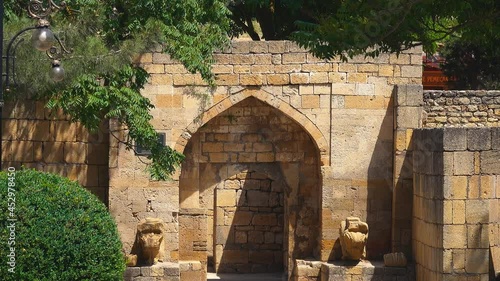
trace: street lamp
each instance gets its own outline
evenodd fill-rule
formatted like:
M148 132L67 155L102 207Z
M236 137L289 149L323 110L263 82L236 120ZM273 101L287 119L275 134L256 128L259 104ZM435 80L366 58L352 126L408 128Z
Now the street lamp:
M46 52L47 56L52 60L52 68L49 75L55 82L63 81L64 75L64 70L61 65L60 59L64 53L71 53L65 47L59 38L50 29L50 24L47 18L55 11L66 8L66 4L63 0L58 6L53 0L44 1L38 0L30 0L27 7L28 15L33 18L39 20L35 26L25 28L16 33L8 42L5 56L3 56L3 26L4 4L0 5L0 26L2 31L0 35L0 52L2 55L2 60L5 59L5 75L3 71L3 61L0 65L0 72L2 76L0 88L0 171L2 167L2 128L1 123L4 103L3 94L4 85L7 92L10 86L11 74L15 84L15 53L18 45L24 39L16 40L23 34L28 31L33 30L31 40L32 44L37 50ZM61 49L55 46L56 41ZM5 85L3 82L3 77L5 77Z

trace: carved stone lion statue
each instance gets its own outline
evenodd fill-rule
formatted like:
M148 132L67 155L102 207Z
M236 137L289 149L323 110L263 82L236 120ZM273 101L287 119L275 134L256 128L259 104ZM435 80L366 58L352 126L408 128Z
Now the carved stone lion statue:
M136 264L151 265L155 264L158 262L162 262L165 256L164 238L165 228L164 222L158 218L147 218L140 221L137 227L137 235L131 255L127 255L127 266L135 266Z
M346 220L341 222L340 231L340 242L342 250L342 259L347 260L358 260L362 259L366 257L366 251L365 247L368 236L368 224L362 221L356 217L348 217Z

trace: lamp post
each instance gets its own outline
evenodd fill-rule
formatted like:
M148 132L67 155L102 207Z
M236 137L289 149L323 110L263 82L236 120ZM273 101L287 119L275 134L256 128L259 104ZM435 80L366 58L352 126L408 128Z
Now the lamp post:
M9 91L11 75L15 78L15 53L17 45L22 41L20 39L16 44L16 40L27 31L34 30L31 39L32 44L37 50L46 52L47 56L52 59L52 68L49 74L52 79L57 82L63 80L64 76L64 71L59 60L63 53L71 53L65 47L61 41L50 29L50 24L47 19L53 11L59 10L66 7L66 4L63 0L58 6L53 0L49 0L45 3L40 0L30 0L27 9L29 16L39 20L35 26L25 28L16 33L8 42L5 57L3 54L3 23L4 11L3 2L0 8L0 21L1 33L0 38L1 42L0 51L2 55L2 63L0 63L0 72L2 76L0 88L0 171L2 168L2 140L3 136L2 119L4 100L3 94L4 88ZM5 59L5 75L3 71L3 59ZM53 45L57 42L59 44L60 50ZM3 79L5 76L5 85Z

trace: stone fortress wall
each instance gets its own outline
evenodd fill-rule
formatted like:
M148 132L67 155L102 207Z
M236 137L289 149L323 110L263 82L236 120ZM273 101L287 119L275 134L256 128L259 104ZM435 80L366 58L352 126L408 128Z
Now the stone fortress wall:
M357 57L346 62L338 60L320 60L289 41L233 42L231 48L216 54L212 69L216 76L217 88L209 88L199 75L188 73L183 66L161 53L142 54L138 61L152 76L143 93L156 106L152 112L154 128L166 135L166 144L186 154L187 159L172 182L151 182L143 165L132 152L112 141L110 153L110 210L117 221L126 252L130 249L137 221L147 216L156 216L164 219L172 230L167 234L169 262L199 261L205 270L212 266L236 272L258 272L264 270L257 260L266 260L272 267L281 266L292 276L295 259L315 259L325 261L339 257L339 223L348 216L357 216L371 225L367 251L370 258L379 258L391 250L391 230L393 175L393 91L396 84L421 84L421 49L404 51L399 56L384 54L376 58ZM252 184L252 175L268 171L264 178L274 183L278 177L285 185L283 196L283 217L273 202L264 202L258 197L268 191ZM283 240L281 258L270 249L262 254L238 250L247 247L275 247L275 242ZM248 229L239 226L247 209L263 215L254 215ZM241 183L237 186L231 185L237 179ZM234 263L222 265L228 259ZM152 209L145 208L150 201Z

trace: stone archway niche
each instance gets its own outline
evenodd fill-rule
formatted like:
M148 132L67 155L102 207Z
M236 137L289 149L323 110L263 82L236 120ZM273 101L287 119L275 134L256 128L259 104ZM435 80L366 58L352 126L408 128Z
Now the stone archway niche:
M182 166L180 181L179 248L179 260L200 260L207 271L212 265L214 271L246 273L285 271L290 273L294 259L318 258L321 193L320 155L316 145L308 133L298 124L280 111L253 97L249 97L220 113L197 130L188 141L184 151L186 158Z

